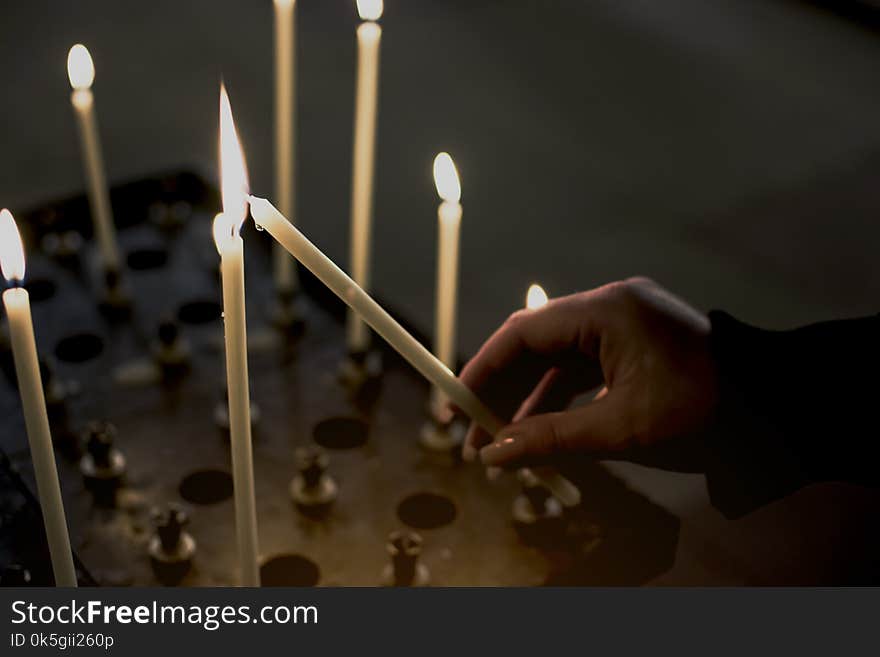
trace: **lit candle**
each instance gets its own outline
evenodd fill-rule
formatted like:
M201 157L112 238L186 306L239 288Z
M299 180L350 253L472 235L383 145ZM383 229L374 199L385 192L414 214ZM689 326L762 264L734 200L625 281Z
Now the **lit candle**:
M67 63L69 80L73 90L71 99L78 125L84 166L86 173L89 200L95 236L98 242L104 267L108 270L119 271L120 260L104 168L94 104L94 96L91 88L95 75L93 61L87 48L81 44L76 44L69 51Z
M236 526L241 582L245 586L259 586L257 525L254 485L250 412L245 303L243 241L238 233L247 214L247 173L226 90L221 85L220 102L220 160L223 213L217 215L213 226L214 240L221 257L227 383Z
M528 289L526 297L526 308L530 310L538 309L547 304L548 300L548 296L542 287L537 284L532 284Z
M455 405L492 435L497 435L504 426L503 422L492 413L454 374L451 370L411 335L359 286L313 244L266 199L249 196L252 217L257 225L265 229L288 251L339 297L419 372L446 395ZM534 472L564 505L573 506L580 502L580 493L567 479L548 469L541 469Z
M358 48L358 64L356 94L351 203L350 264L353 278L363 289L369 289L369 265L372 223L374 160L379 64L379 52L382 29L376 22L382 15L383 0L357 0L357 8L362 21L357 30ZM369 345L369 336L366 326L354 312L349 312L347 324L348 346L351 353L365 352Z
M274 0L275 50L275 115L276 143L275 147L276 165L276 197L282 212L289 217L295 217L294 205L295 183L294 167L295 137L295 0ZM298 283L293 259L277 244L273 252L276 288L280 294L288 294L296 290Z
M461 195L461 186L455 165L448 153L442 152L435 157L433 167L434 181L439 195L443 201L438 208L438 244L436 269L435 354L450 370L455 368L455 351L460 223L462 216L462 207L459 202ZM434 387L432 395L432 408L435 415L440 417L440 410L446 406L448 400L439 388Z
M0 211L0 269L11 286L2 296L8 322L19 390L44 523L56 586L76 587L77 582L54 454L36 346L28 293L21 285L26 271L23 246L12 215L6 208Z

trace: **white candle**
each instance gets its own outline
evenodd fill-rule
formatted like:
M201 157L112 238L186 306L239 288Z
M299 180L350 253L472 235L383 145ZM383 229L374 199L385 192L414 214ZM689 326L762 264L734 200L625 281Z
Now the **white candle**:
M243 243L239 231L247 213L247 174L226 91L221 87L220 108L221 191L224 212L215 217L213 228L214 239L221 258L227 384L237 542L239 557L241 584L245 586L259 586L258 546L251 431L245 301Z
M276 197L283 214L294 218L295 178L294 172L295 162L295 12L296 0L274 0L275 50L275 120L276 142L275 148L276 166ZM273 254L276 289L281 293L292 293L298 285L293 258L276 244Z
M16 286L5 291L2 296L8 322L18 384L40 503L56 586L77 587L77 582L54 454L36 346L28 293L21 285L25 271L24 251L12 214L4 208L0 213L0 266L6 279Z
M354 138L351 202L350 265L353 279L364 289L369 289L374 177L374 161L379 65L379 53L382 29L376 22L381 16L383 8L383 0L357 0L357 6L362 22L357 29L358 51L357 83L355 101ZM354 312L349 312L347 324L348 348L353 353L365 351L369 345L369 334L363 322Z
M459 237L462 214L460 181L453 160L447 153L443 152L435 157L433 168L435 184L442 201L438 208L438 244L436 269L435 354L450 370L455 368L455 356L459 247ZM432 394L432 408L437 415L448 401L440 388L434 386Z
M497 435L505 425L455 376L452 371L411 335L360 287L313 244L266 199L249 196L252 216L257 225L265 229L288 251L339 297L419 372L446 395L460 409L492 435ZM549 469L541 468L534 471L563 503L570 506L579 504L580 493L570 482Z
M86 173L89 201L95 236L98 242L105 269L119 271L120 267L120 259L105 173L94 105L94 96L91 89L95 73L93 62L88 50L81 44L77 44L69 50L67 65L70 83L73 89L71 100L76 118L80 137L83 162Z

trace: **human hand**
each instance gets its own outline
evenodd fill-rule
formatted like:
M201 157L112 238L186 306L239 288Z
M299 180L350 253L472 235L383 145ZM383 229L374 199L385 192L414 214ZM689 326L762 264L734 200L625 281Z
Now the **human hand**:
M478 452L484 464L509 468L535 465L574 455L612 455L694 433L707 424L718 402L717 374L709 346L710 323L707 317L651 280L634 278L553 300L539 309L517 311L493 334L464 369L459 378L500 416L515 419L494 438L473 424L464 443L464 457L471 461ZM591 402L565 411L577 396L596 388L600 390Z

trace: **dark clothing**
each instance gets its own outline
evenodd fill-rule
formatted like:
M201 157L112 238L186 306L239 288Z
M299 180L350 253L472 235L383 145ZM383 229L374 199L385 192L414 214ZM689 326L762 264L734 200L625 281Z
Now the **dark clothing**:
M841 481L880 487L880 383L880 316L820 323L788 331L769 331L749 326L718 310L709 314L712 325L712 346L722 382L718 426L709 440L709 461L705 470L712 503L728 517L738 517L812 482Z

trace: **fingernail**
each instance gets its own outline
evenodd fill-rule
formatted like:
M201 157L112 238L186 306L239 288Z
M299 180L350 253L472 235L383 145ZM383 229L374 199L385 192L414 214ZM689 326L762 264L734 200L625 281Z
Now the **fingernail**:
M513 438L508 437L490 444L484 447L480 451L480 456L483 463L487 465L493 466L502 464L510 460L519 454L519 443Z
M465 462L472 462L476 459L478 452L471 444L465 443L462 448L462 457Z

